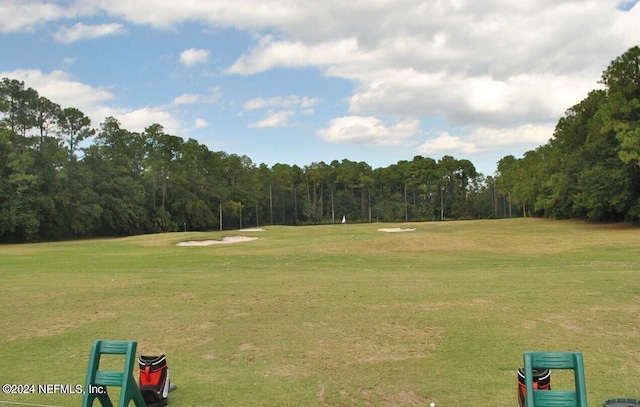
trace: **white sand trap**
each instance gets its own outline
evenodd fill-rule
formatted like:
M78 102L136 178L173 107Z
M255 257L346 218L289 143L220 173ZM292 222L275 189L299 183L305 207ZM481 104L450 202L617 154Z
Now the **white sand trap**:
M414 228L380 228L382 229L378 229L378 231L385 232L393 232L391 233L398 232L407 232L417 230Z
M245 232L262 232L266 230L262 228L248 228L246 229L240 229L240 231Z
M180 242L175 245L179 246L204 246L222 244L226 244L251 241L259 239L255 237L239 236L230 236L228 237L224 237L220 240L206 240L190 241Z

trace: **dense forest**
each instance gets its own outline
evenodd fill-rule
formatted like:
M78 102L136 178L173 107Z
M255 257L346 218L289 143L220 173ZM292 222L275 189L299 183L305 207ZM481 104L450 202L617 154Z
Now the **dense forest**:
M420 156L383 168L374 169L366 163L349 161L315 162L302 168L285 164L267 165L253 163L249 157L212 151L196 141L165 133L161 124L152 124L142 132L127 131L114 117L108 117L95 129L85 113L73 107L61 107L15 79L4 78L0 84L0 242L31 241L96 236L115 236L181 230L212 230L276 224L295 225L339 222L343 214L352 222L395 221L422 221L527 216L637 222L640 218L640 48L634 47L611 63L601 78L605 89L595 90L560 119L551 141L518 159L510 155L500 160L496 174L484 178L469 160L445 156L437 160Z
M508 155L499 161L495 180L498 191L508 191L513 204L518 207L518 211L536 216L556 218L578 218L596 221L624 221L639 224L640 218L640 48L636 46L614 60L604 72L600 82L604 88L591 91L584 100L567 110L556 126L553 136L548 143L524 154L520 160Z

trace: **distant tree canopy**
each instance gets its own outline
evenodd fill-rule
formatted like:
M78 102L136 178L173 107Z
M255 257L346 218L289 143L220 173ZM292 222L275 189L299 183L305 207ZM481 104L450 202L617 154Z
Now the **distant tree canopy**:
M499 162L496 177L496 188L503 193L509 192L518 209L535 215L556 218L579 218L597 221L624 221L640 223L640 48L636 46L614 60L604 72L601 81L605 89L591 91L584 100L567 110L556 126L553 138L546 144L526 153L523 158L505 157Z
M640 48L635 47L612 62L601 78L606 89L592 91L583 101L569 109L556 126L554 137L546 144L518 159L510 155L500 160L495 177L480 175L470 161L447 156L437 160L420 156L375 170L365 163L349 161L315 162L302 168L285 164L257 165L248 157L212 151L194 140L167 134L161 124L152 124L140 133L123 129L117 120L109 116L95 129L84 113L73 107L63 108L16 80L5 78L0 82L0 242L27 241L138 234L182 230L205 230L275 224L289 225L339 223L344 214L350 222L394 221L421 221L518 216L574 217L602 221L640 222Z
M344 214L350 222L431 220L443 218L471 218L492 216L491 201L482 194L484 179L469 161L446 156L439 161L418 156L411 161L402 161L388 168L374 169L364 162L340 161L313 163L303 168L280 163L270 167L254 164L249 157L211 151L195 140L167 134L161 124L152 124L141 133L125 130L115 118L109 116L95 129L88 118L77 108L62 108L19 81L5 78L0 84L0 241L31 241L43 239L63 239L88 236L111 236L181 230L203 230L272 224L295 225L339 222Z

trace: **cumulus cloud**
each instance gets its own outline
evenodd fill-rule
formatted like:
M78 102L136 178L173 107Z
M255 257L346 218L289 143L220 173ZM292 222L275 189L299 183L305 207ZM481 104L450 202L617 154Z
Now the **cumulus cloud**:
M155 123L162 124L166 132L170 134L179 134L181 130L181 121L170 112L159 108L146 107L144 108L121 112L114 114L114 117L121 123L122 127L130 131L141 132L149 126Z
M205 104L214 103L218 102L222 96L222 92L220 86L215 86L208 89L208 93L197 94L187 93L181 95L173 99L172 105L187 105L199 103Z
M492 128L484 127L476 128L470 131L465 135L452 135L445 131L440 133L434 138L428 140L417 148L418 153L426 155L441 154L454 154L458 153L473 154L499 150L506 148L520 148L531 149L546 143L552 137L553 131L553 125L538 125L526 124L520 126L504 128Z
M448 132L442 132L435 138L428 141L418 148L417 151L422 154L427 155L437 154L439 153L446 154L455 152L458 153L475 153L479 151L478 146L474 143L463 138L464 137L450 135Z
M188 68L193 67L194 65L203 63L207 62L209 55L209 51L202 49L195 49L191 48L193 49L188 49L180 53L180 62Z
M75 107L80 109L94 121L104 119L102 115L105 111L104 107L106 103L115 99L115 95L106 87L95 87L83 83L64 71L56 70L48 74L38 70L13 70L15 71L0 72L0 77L6 77L24 81L26 87L30 87L38 91L39 95L47 98L63 107Z
M277 67L296 68L312 66L320 67L337 63L341 61L346 61L357 49L357 41L353 38L339 40L310 45L301 42L281 41L273 41L273 36L269 35L261 38L257 46L248 54L241 57L230 67L225 72L229 74L239 74L246 75L259 73Z
M196 118L194 123L194 127L197 129L205 128L209 126L209 123L205 120L201 118Z
M263 109L268 109L266 116L262 119L256 122L250 123L248 127L257 128L288 127L294 125L289 120L297 114L310 115L316 111L312 108L322 101L318 98L314 98L306 96L300 97L296 95L290 95L288 96L276 96L268 98L254 98L244 101L243 108L248 112ZM244 112L239 112L238 117L244 116Z
M142 131L152 123L161 123L168 132L179 132L181 128L181 121L171 112L161 107L147 107L140 109L131 109L123 107L114 107L110 105L117 100L113 92L106 87L96 87L82 83L68 73L58 70L53 71L47 74L37 70L13 70L15 71L0 72L0 77L8 77L26 82L25 86L35 89L39 95L47 98L63 107L76 107L92 120L92 124L95 128L107 117L112 116L119 120L123 127L132 131Z
M279 111L271 111L262 119L256 122L249 124L249 127L256 128L266 128L285 127L290 126L289 119L295 115L295 111L291 110L283 110Z
M201 99L201 95L195 94L182 94L174 99L172 103L172 104L177 105L192 104L196 103Z
M283 96L276 96L269 98L255 98L247 100L243 105L244 109L248 111L269 107L272 108L300 108L307 109L311 108L319 103L321 99L304 96L300 97L295 95Z
M24 1L4 1L0 2L0 32L5 33L23 31L29 31L50 21L54 21L63 18L70 18L76 16L79 11L72 7L68 8L51 2L33 1L26 0Z
M349 100L350 112L357 114L364 114L381 111L409 115L435 115L445 117L452 125L487 124L501 125L527 122L539 123L557 120L565 110L585 97L589 90L599 86L595 81L586 78L547 74L519 74L500 80L488 76L466 77L459 75L447 75L444 71L431 74L418 72L412 69L404 70L387 70L379 75L383 80L367 83L357 88Z
M388 3L342 5L342 12L330 5L317 9L319 23L313 35L303 32L306 9L300 11L298 23L283 21L279 27L288 34L277 38L272 35L260 36L254 46L227 68L227 73L249 75L275 68L317 67L327 75L352 80L356 85L349 101L349 114L364 117L381 114L403 115L407 117L441 117L453 126L496 128L507 126L548 125L556 121L568 107L580 101L596 84L603 69L614 57L639 41L640 30L632 18L640 18L640 7L636 6L626 13L619 13L614 0L576 4L572 2L466 2L406 1L402 7Z
M328 127L317 132L324 140L334 143L345 143L376 146L396 146L405 145L414 137L421 133L421 124L419 120L411 119L403 120L394 124L390 125L375 117L369 116L365 117L359 116L347 116L331 120Z
M488 124L519 122L527 115L534 121L549 120L558 116L592 89L604 66L619 54L640 41L640 33L637 22L640 17L640 7L630 0L607 0L586 2L541 0L536 2L404 0L401 6L392 2L293 2L277 0L270 3L268 13L263 12L264 4L257 0L227 3L213 2L192 2L187 4L166 0L93 0L89 2L70 2L66 7L36 0L0 4L0 26L4 31L31 27L38 21L48 21L80 15L104 13L136 23L164 28L195 20L205 22L217 27L235 27L242 30L277 33L257 36L256 43L224 71L229 74L251 75L275 68L316 67L328 75L351 80L357 85L350 100L350 113L358 115L395 114L442 115L458 123L470 120ZM209 50L189 49L180 54L180 62L188 68L208 60ZM561 107L545 97L530 97L533 89L541 93L570 91L571 100ZM526 93L524 100L515 100L523 89ZM372 90L381 81L384 85Z
M243 105L244 109L248 111L259 109L263 108L267 106L267 101L263 98L254 98L246 101Z
M82 23L78 23L70 27L61 27L53 36L56 41L63 43L72 43L80 40L93 39L111 35L120 35L126 33L126 29L120 24L115 23L96 25L86 25Z
M117 16L137 24L147 25L161 29L170 29L188 21L204 21L219 26L236 26L242 29L258 29L269 25L273 26L285 19L291 18L296 12L286 3L275 2L267 7L264 3L258 0L251 0L235 3L216 1L202 1L180 2L169 0L71 0L62 2L71 10L79 9L96 14L107 14ZM51 3L47 0L3 0L38 5ZM62 5L56 8L65 9Z
M515 145L524 140L547 140L548 131L568 107L580 101L595 87L603 69L616 57L640 42L640 8L635 0L600 0L596 1L552 0L523 1L415 0L360 2L328 2L272 0L267 7L259 0L236 2L178 2L167 0L95 0L58 3L41 0L14 0L0 3L0 32L29 31L44 23L90 15L115 16L128 22L162 28L177 27L186 21L198 21L218 28L229 27L253 33L255 42L222 71L228 75L254 75L278 68L314 68L326 76L348 80L353 84L347 110L318 133L328 141L377 145L413 140L422 133L421 123L429 123L434 118L456 128L424 142L420 151L443 151L448 148L477 152L486 151L493 145ZM286 97L248 99L243 106L245 116L261 109L267 110L263 119L253 123L254 128L288 125L296 114L312 114L318 102L311 98L307 107L301 99ZM209 50L189 49L180 54L180 61L186 68L208 62ZM200 103L200 95L183 94L174 100L173 105ZM384 122L377 117L400 117L396 123Z

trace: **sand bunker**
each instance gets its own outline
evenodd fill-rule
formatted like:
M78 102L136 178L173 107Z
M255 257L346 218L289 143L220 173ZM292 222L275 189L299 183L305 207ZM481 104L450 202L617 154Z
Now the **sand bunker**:
M246 229L240 229L240 231L245 232L262 232L266 230L262 228L248 228Z
M231 236L227 237L224 237L220 240L206 240L190 241L180 242L175 245L179 246L204 246L222 244L226 244L251 241L259 239L257 237L237 236Z
M378 229L378 231L385 232L406 232L413 231L416 229L414 228L380 228L382 229Z

